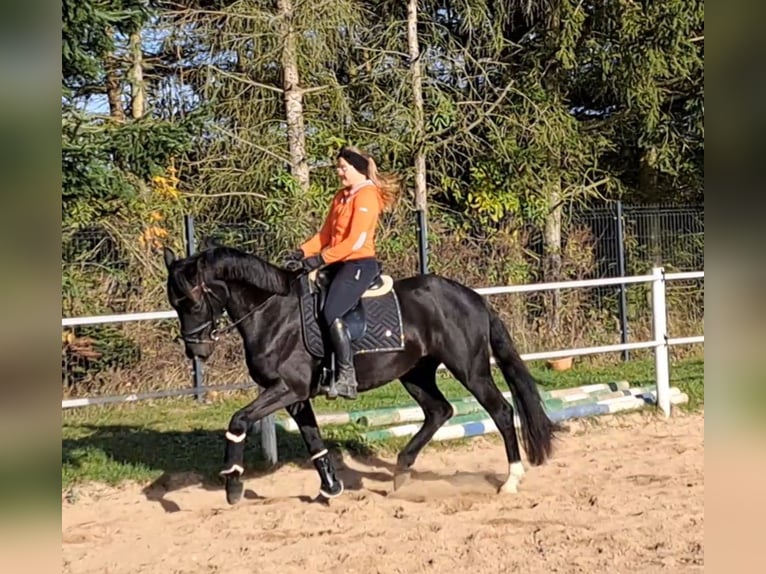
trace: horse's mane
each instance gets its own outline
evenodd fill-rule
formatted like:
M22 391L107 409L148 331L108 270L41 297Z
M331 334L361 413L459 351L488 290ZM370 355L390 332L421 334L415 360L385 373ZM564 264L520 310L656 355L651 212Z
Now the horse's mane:
M217 246L197 253L189 260L189 264L195 268L202 276L203 280L219 279L226 281L241 281L268 293L284 295L290 291L290 273L271 264L257 256L232 247L224 246ZM178 282L181 287L184 282Z

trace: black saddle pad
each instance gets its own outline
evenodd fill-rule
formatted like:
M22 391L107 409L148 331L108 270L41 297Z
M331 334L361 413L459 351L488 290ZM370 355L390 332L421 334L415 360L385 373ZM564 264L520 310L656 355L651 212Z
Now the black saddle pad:
M355 355L367 353L399 351L404 349L404 341L403 328L400 307L396 292L392 289L389 293L379 296L362 298L361 304L364 308L366 319L366 328L362 337L352 342L352 347ZM311 354L320 358L325 356L325 343L320 325L317 319L316 298L309 287L308 279L305 275L301 280L300 299L300 305L302 320L302 329L304 344Z

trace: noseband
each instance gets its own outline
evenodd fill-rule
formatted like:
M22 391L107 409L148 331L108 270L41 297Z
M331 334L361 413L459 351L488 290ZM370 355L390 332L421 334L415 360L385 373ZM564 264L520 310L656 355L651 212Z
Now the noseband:
M210 314L210 319L197 327L189 331L181 331L180 337L186 344L198 344L215 343L219 338L219 333L217 329L217 323L218 319L215 316L211 301L211 297L223 304L224 302L203 282L200 287L205 303ZM210 338L206 339L197 337L199 334L210 326L213 327L210 333Z
M219 334L216 328L216 320L212 318L191 331L181 331L180 338L186 343L193 344L215 343L219 338ZM209 339L198 338L194 337L212 324L213 328L211 331Z

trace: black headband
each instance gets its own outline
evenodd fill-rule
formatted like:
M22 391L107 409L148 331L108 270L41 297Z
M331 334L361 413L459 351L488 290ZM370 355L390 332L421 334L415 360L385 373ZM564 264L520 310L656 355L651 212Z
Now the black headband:
M347 148L342 148L338 154L338 158L342 158L351 165L359 172L366 176L368 176L369 161L361 155Z

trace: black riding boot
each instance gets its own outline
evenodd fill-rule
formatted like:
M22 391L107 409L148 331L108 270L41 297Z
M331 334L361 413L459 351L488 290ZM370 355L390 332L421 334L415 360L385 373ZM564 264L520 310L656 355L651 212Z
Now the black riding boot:
M329 335L335 351L336 363L336 375L334 384L331 387L327 394L328 398L335 398L340 395L350 399L355 399L357 395L357 384L353 360L353 352L350 335L346 324L340 319L335 319L329 329Z

